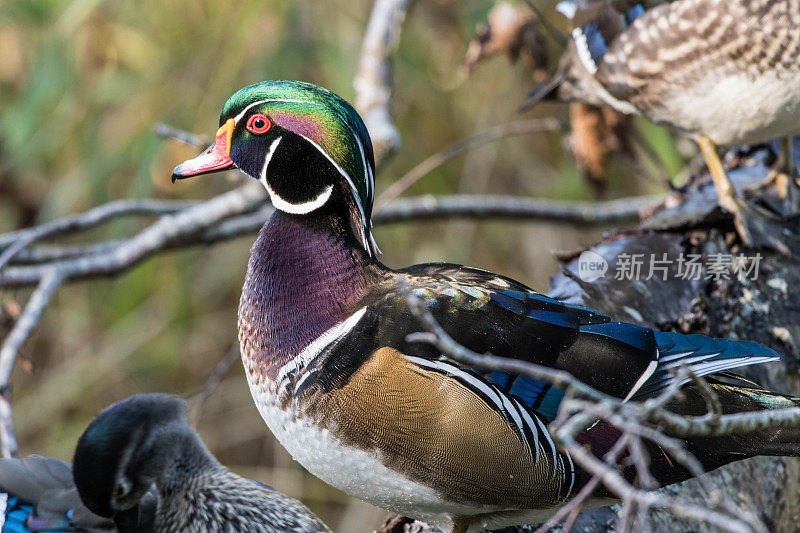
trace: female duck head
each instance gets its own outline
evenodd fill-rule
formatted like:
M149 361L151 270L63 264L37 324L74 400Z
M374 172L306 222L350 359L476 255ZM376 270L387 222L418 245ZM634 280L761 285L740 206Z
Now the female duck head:
M136 508L140 500L173 460L177 449L164 439L167 434L174 434L174 428L188 427L185 417L186 405L184 401L166 394L144 394L131 397L105 409L92 421L79 439L73 462L73 476L80 498L91 511L103 517L114 518Z
M371 233L371 213L374 191L374 159L371 141L364 123L350 104L330 91L308 83L293 81L267 81L243 88L230 97L222 111L214 145L201 155L176 167L173 174L174 180L236 167L263 183L275 208L284 212L301 215L312 213L323 207L345 207L350 216L356 235L370 255L375 248Z

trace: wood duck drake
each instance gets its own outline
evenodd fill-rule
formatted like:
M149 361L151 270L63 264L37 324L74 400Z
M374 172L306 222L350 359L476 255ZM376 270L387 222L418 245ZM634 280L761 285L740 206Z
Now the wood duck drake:
M330 531L305 506L265 485L242 478L230 472L214 458L185 418L186 402L166 394L146 394L131 397L104 410L92 421L78 442L72 467L57 459L31 456L24 460L0 459L0 502L5 502L5 510L0 520L2 533L87 531L153 533L194 531L219 532L305 533Z
M621 398L643 399L662 389L673 379L670 370L683 363L703 375L779 359L775 352L758 344L662 332L611 320L607 315L549 298L512 279L483 270L450 264L423 264L394 271L378 262L370 222L374 183L373 149L363 121L347 102L327 90L303 82L270 80L236 92L224 106L214 145L198 157L176 167L173 178L179 179L236 167L263 183L276 209L254 244L239 308L239 335L243 362L254 401L270 429L295 458L312 473L341 490L381 507L432 523L446 531L462 532L544 520L588 481L568 455L558 452L545 426L554 416L564 393L531 378L467 368L445 359L429 345L407 342L406 335L423 329L402 293L403 282L421 298L449 334L468 348L563 369L598 389ZM800 454L800 431L784 430L731 438L689 441L689 448L709 469L754 454ZM762 390L715 383L728 412L796 405L797 400ZM580 437L602 457L620 432L600 423ZM663 484L686 478L666 457L652 453L654 473ZM688 394L677 410L705 412L702 397Z
M639 114L656 123L670 126L698 141L711 174L721 207L733 215L736 229L745 245L764 246L788 253L778 236L781 229L771 213L743 202L726 173L717 152L717 146L752 145L783 136L783 149L774 176L785 199L784 214L797 214L800 199L787 136L800 132L800 0L672 0L647 10L629 1L616 1L622 7L633 7L622 14L606 1L562 1L557 9L568 17L573 30L553 79L534 89L523 109L543 98L581 101L596 105L608 105L624 113Z

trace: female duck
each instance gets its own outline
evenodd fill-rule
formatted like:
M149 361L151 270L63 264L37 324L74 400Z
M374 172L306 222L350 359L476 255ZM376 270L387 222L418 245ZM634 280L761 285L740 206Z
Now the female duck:
M8 504L3 531L73 531L75 527L96 531L175 533L188 531L281 533L329 532L328 528L299 502L259 483L245 479L229 471L214 458L185 418L186 403L173 396L162 394L146 394L131 397L104 410L92 421L79 440L72 467L58 460L32 456L22 461L10 459L0 459L0 485L6 492Z

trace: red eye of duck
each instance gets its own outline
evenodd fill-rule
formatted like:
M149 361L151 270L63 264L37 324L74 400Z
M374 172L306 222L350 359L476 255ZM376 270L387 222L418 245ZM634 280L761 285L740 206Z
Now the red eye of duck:
M246 128L251 132L255 134L262 134L266 132L271 128L272 124L270 120L266 116L262 114L255 114L250 116L246 124Z

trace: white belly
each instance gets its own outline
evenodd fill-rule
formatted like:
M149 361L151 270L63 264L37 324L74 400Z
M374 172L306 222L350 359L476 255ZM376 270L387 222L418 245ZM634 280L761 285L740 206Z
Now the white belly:
M719 77L712 71L702 80L686 91L677 93L667 98L655 113L647 118L671 125L694 137L705 135L719 145L753 144L784 136L800 133L800 70L793 72L769 72L759 76L750 76L740 73Z
M345 446L329 431L310 424L308 420L297 416L291 409L284 410L279 406L273 383L265 379L259 383L247 372L251 393L258 410L268 426L278 440L300 464L317 477L341 491L379 507L427 522L445 531L452 529L451 514L466 516L498 510L494 508L482 508L445 501L431 488L420 484L388 468L372 455L362 450Z
M453 527L451 516L467 517L477 515L487 515L475 519L469 526L469 533L513 525L544 522L559 508L504 511L496 507L462 504L445 500L432 488L418 483L388 468L379 460L365 451L343 445L330 431L314 426L290 409L283 410L278 403L275 383L265 379L257 379L247 370L248 381L255 404L267 425L279 441L299 463L318 478L346 493L381 508L429 523L446 532L451 531ZM585 508L609 505L615 500L591 498Z

